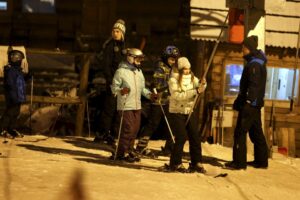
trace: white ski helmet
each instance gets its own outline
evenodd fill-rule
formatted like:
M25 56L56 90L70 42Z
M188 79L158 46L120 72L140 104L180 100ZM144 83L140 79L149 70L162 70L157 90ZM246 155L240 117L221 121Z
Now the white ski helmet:
M139 49L135 48L131 48L127 49L127 59L129 63L134 64L138 66L140 65L141 61L143 61L145 56L144 56L143 52Z
M139 58L144 58L144 54L143 53L140 49L134 48L130 48L128 49L127 50L127 55L130 56L135 57L133 58L141 57Z

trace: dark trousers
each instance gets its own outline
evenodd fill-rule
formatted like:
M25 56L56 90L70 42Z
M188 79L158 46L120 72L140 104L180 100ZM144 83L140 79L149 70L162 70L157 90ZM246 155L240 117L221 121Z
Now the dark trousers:
M133 150L134 142L137 136L138 131L139 131L141 119L141 110L130 110L128 111L123 111L123 118L122 123L121 132L119 140L119 144L117 155L122 155L129 152ZM122 117L122 111L118 111L118 115L119 121L118 119L119 123Z
M109 135L113 137L115 137L115 125L114 121L116 121L117 113L117 98L109 91L107 91L106 96L105 94L104 108L101 114L100 122L99 127L100 135L96 135L96 137L99 137L105 135Z
M247 164L247 158L246 135L248 131L250 139L254 145L254 161L259 164L264 165L268 165L268 149L266 141L263 133L261 119L261 114L260 109L253 107L249 104L245 104L241 110L238 115L237 123L234 134L233 158L233 161L240 167L245 167Z
M187 126L185 126L185 125L188 115L170 113L170 123L173 133L175 137L175 143L171 154L170 161L170 166L173 166L181 164L182 162L183 151L184 145L187 139L189 140L189 149L191 160L192 165L194 165L200 162L202 162L202 157L201 142L199 133L197 130L197 121L194 114L192 114L192 116Z
M160 124L161 120L164 120L163 112L162 111L160 105L157 105L151 104L151 106L148 121L143 130L141 133L140 138L137 145L137 150L140 151L141 151L147 147L150 139L154 132L156 131ZM168 150L171 150L173 146L173 143L170 136L170 134L168 131L167 136L167 140L165 146ZM168 105L164 105L162 106L166 115L168 115Z
M162 118L163 112L162 114L161 108L159 105L155 105L151 104L150 112L149 115L147 123L141 133L140 138L137 145L137 150L142 150L147 147L149 141L154 132L155 131L156 131L159 125ZM167 107L168 106L163 106L163 107L166 113Z
M1 128L4 130L7 130L9 132L16 128L16 122L18 117L20 113L20 108L21 104L7 104L4 112L2 116L1 124Z

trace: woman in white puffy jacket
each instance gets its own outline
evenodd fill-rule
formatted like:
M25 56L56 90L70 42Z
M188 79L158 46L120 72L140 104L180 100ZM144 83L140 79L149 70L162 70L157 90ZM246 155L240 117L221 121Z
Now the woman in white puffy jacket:
M170 114L169 117L170 123L175 137L175 141L174 148L171 154L170 161L169 165L165 165L165 167L168 171L191 172L196 172L205 173L205 170L202 165L202 160L201 143L199 134L197 130L197 125L195 117L193 113L186 127L185 124L189 114L193 110L192 106L195 99L196 95L201 93L205 91L206 85L206 81L202 80L200 84L198 77L197 79L191 71L191 67L190 63L186 57L182 57L178 59L178 72L173 72L169 81L170 100L169 109ZM188 170L183 166L182 161L183 149L187 138L188 138L189 142L189 147L190 151L191 162Z

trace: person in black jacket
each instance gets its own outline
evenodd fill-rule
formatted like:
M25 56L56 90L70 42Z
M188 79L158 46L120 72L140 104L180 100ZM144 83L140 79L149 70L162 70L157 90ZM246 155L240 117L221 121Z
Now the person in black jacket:
M266 67L267 60L266 57L262 51L257 49L258 43L258 36L251 36L244 39L243 44L243 53L246 64L243 70L240 82L240 89L239 94L233 105L233 109L239 112L236 126L234 134L233 157L233 161L226 163L225 167L232 169L247 169L247 164L257 168L268 168L268 147L263 132L261 118L261 109L264 105L264 101L266 81L267 72ZM254 145L254 161L247 163L246 135L249 131L249 136Z
M25 57L21 51L15 50L10 50L8 53L8 65L4 66L4 88L6 108L2 116L1 122L1 126L2 130L1 135L6 137L11 136L12 138L19 137L23 137L23 135L17 131L15 126L19 113L20 115L20 110L21 104L26 101L26 95L25 93L26 89L24 77L21 66L22 61Z
M116 97L112 94L110 86L111 86L113 77L115 72L118 68L119 63L125 58L125 33L126 31L125 22L119 18L113 26L112 31L112 37L105 42L103 46L103 63L101 63L103 67L104 76L106 81L106 92L104 105L104 109L101 114L99 126L94 142L98 142L103 141L108 144L113 144L115 135L114 133L113 122L116 116Z
M148 156L155 156L151 150L147 149L148 143L152 135L157 129L163 116L163 113L161 109L164 109L164 113L168 113L169 93L168 83L172 69L176 68L176 64L180 53L178 48L172 45L168 45L165 49L162 54L161 59L158 63L156 68L153 74L153 86L157 91L159 97L156 101L152 103L147 124L145 126L142 132L136 148L137 153L142 154ZM168 132L168 138L165 145L162 149L163 153L171 153L173 142L170 137ZM160 103L162 106L161 108Z

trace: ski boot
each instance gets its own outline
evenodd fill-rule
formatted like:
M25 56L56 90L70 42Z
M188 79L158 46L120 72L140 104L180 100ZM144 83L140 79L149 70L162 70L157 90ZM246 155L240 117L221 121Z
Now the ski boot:
M241 166L237 164L233 161L225 163L224 167L225 169L234 170L243 170L241 169L246 170L247 166Z
M142 148L136 148L136 150L134 151L137 155L138 154L139 157L145 157L154 159L158 157L151 149L146 148L140 149Z
M190 172L183 166L183 164L176 165L172 165L164 164L164 166L159 168L158 170L164 172L175 172L186 173Z
M191 174L192 173L196 172L205 174L206 172L206 171L201 163L197 163L195 164L189 163L189 167L188 170Z
M14 129L10 131L7 132L13 137L16 138L20 138L24 137L24 135L18 131Z

